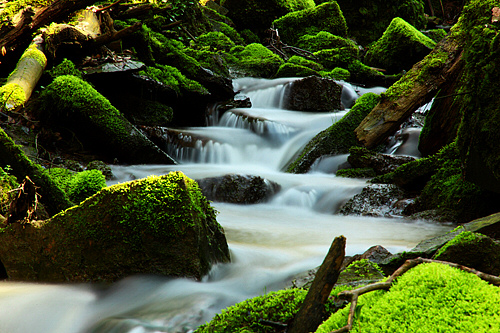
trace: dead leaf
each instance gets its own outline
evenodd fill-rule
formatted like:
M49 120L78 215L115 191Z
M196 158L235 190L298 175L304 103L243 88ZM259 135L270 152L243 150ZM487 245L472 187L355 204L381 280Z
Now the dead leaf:
M2 46L1 50L2 56L5 56L7 52L6 48L4 47L6 46Z

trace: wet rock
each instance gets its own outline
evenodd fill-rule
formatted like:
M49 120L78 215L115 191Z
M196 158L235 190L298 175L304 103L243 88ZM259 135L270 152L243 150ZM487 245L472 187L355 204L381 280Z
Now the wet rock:
M409 156L395 155L383 154L374 152L362 147L354 147L350 149L350 156L348 157L348 161L352 168L372 168L375 172L376 175L381 175L389 173L394 171L400 166L409 162L415 161L416 158Z
M340 110L343 109L341 101L342 91L342 86L338 84L333 80L314 76L310 76L303 79L297 80L289 84L285 93L284 104L285 109L301 111L311 111L315 112Z
M347 257L343 264L343 267L346 267L355 261L366 259L374 263L379 264L392 255L387 249L380 245L376 245L371 247L366 251L362 254L357 254L351 257Z
M223 229L216 221L215 212L201 193L197 184L179 171L161 177L155 176L107 187L82 203L56 215L51 219L23 225L15 223L3 228L0 234L0 257L10 280L23 281L66 282L112 282L134 274L153 274L200 279L207 273L215 262L229 262L229 252Z
M241 204L251 204L268 201L274 194L280 190L280 185L274 182L262 178L258 176L229 174L223 176L206 178L197 180L200 187L204 195L210 200L214 201Z
M433 258L437 260L447 261L457 263L467 267L474 268L482 272L489 274L496 275L500 275L500 242L481 234L468 231L459 234L442 246Z
M364 188L361 193L357 194L341 207L339 213L346 215L356 215L384 217L400 216L406 205L407 194L402 190L396 186L391 184L373 184Z

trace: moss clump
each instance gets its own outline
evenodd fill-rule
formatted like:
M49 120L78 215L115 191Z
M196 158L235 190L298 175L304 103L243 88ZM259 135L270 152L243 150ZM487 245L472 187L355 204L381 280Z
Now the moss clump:
M424 34L435 42L437 43L447 36L447 32L443 29L432 29L423 32Z
M390 73L396 73L403 70L407 70L411 68L413 64L419 61L429 53L433 49L436 44L433 40L423 34L401 18L397 17L391 21L391 23L380 39L375 42L369 49L364 59L366 64L377 67L386 69Z
M105 178L101 171L97 170L89 170L78 172L74 172L70 170L62 168L51 168L49 173L59 187L64 190L72 202L78 203L93 195L106 186Z
M3 6L2 11L0 11L0 20L2 24L7 21L12 19L19 11L25 8L30 6L35 7L44 7L49 5L53 1L49 0L18 0L16 1L7 1Z
M475 275L444 265L434 264L422 264L412 269L399 278L388 292L380 291L372 292L361 296L358 303L361 308L354 321L352 332L427 332L431 333L444 332L490 332L500 330L500 317L498 313L500 309L500 289L482 280ZM348 306L333 315L319 327L316 333L326 333L347 325Z
M371 283L382 280L384 278L384 274L381 268L376 264L367 259L361 259L353 262L341 272L337 284L356 284L358 285L362 283L364 284Z
M53 78L64 75L72 75L77 77L82 78L82 73L77 69L75 65L72 61L65 58L63 61L56 66L50 70L48 71L49 75Z
M314 61L298 56L292 56L286 61L289 63L298 65L310 68L311 69L316 71L320 71L323 70L323 66L320 64Z
M336 1L321 4L313 8L292 12L274 21L273 24L279 31L282 40L288 44L295 45L301 36L308 34L313 36L321 31L331 32L331 34L343 37L347 37L347 26L343 15Z
M257 43L252 43L243 48L239 47L233 48L232 53L238 61L232 63L231 65L250 76L269 78L273 77L283 63L282 59L261 44Z
M441 247L435 255L434 258L438 260L444 260L439 258L451 247L459 245L470 245L476 243L481 240L487 237L481 234L469 231L463 231L456 236L451 240L447 242L444 246ZM474 255L478 255L475 252Z
M380 101L380 96L372 93L367 93L360 97L350 111L341 119L327 129L321 132L310 141L303 150L298 158L287 167L287 172L296 173L303 173L307 172L314 161L321 156L326 155L332 155L348 153L350 147L359 145L354 133L354 130L364 118L376 105Z
M7 106L7 108L14 108L18 106L23 105L26 100L26 95L22 87L18 84L12 83L8 83L0 88L0 101L1 107Z
M224 51L228 52L231 48L235 46L235 43L227 36L221 32L209 32L199 36L196 40L196 45L200 47L205 47L212 51Z
M278 77L307 77L312 75L316 75L319 76L318 72L310 68L301 65L290 63L286 63L281 65L278 70L275 76Z
M346 69L338 67L337 67L330 71L321 71L320 74L321 76L330 78L336 80L340 80L349 81L351 77L351 73Z
M357 48L353 41L346 38L335 35L327 31L321 31L316 34L306 34L299 37L296 44L297 47L307 50L311 52L317 52L326 49L336 49L344 47L354 51L354 52L357 57Z
M185 76L176 68L171 66L158 64L154 66L149 66L144 70L138 73L150 77L170 87L180 94L181 90L186 91L191 91L198 92L202 94L208 94L208 92L201 84L196 81L189 79Z
M13 199L16 192L11 190L13 190L18 187L18 183L15 176L9 174L10 167L0 168L0 215L6 216L8 212L10 203Z

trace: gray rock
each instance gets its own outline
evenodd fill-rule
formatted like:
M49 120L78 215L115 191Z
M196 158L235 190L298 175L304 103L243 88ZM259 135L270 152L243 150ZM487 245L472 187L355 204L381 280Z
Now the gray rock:
M197 180L200 187L204 195L210 200L214 201L241 204L251 204L268 201L280 188L279 184L257 176L228 174L223 176L206 178Z

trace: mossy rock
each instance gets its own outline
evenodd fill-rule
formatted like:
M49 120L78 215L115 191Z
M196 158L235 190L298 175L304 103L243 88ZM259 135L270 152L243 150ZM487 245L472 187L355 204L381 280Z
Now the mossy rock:
M447 33L446 30L442 29L438 28L440 29L432 29L424 31L422 31L422 33L437 43L441 41L442 39L446 37Z
M366 167L368 168L356 168L340 169L336 172L336 176L340 177L351 178L372 178L376 176L375 170L372 168Z
M438 250L434 257L437 260L447 261L457 263L477 270L489 274L496 275L500 275L500 242L496 241L489 237L482 234L468 231L460 233Z
M44 120L59 127L69 129L74 133L85 146L94 151L104 155L108 159L118 158L121 162L138 163L162 163L170 164L175 163L169 156L158 148L137 129L103 96L88 83L77 77L70 75L64 75L56 78L41 94L42 105L41 110Z
M500 330L500 318L497 314L500 310L500 289L482 280L478 276L441 264L433 263L418 265L401 276L389 291L377 291L368 293L359 297L358 304L360 311L357 311L351 332L414 332L419 331L432 333L443 332L459 333L464 332L490 332ZM333 315L317 329L315 333L328 333L347 325L348 306Z
M376 264L367 259L361 259L353 262L343 270L342 270L336 283L336 285L365 285L371 283L377 282L381 280L385 277L380 267Z
M279 18L273 22L273 26L279 31L280 37L283 42L290 45L295 45L298 41L300 37L307 34L314 35L322 31L325 31L341 37L347 37L347 27L346 22L336 1L334 1L321 4L315 7L289 13Z
M112 282L133 274L155 274L199 279L207 273L213 263L229 261L229 253L223 230L216 220L215 212L199 189L197 183L180 172L172 172L163 176L153 176L143 179L106 187L80 204L60 213L48 220L25 225L12 224L0 231L0 258L11 280L56 282L99 281Z
M308 67L288 62L283 64L279 67L278 71L275 76L278 78L283 77L305 77L314 75L319 76L318 72Z
M296 173L306 173L309 169L316 159L324 155L330 155L345 154L349 152L349 148L359 145L354 134L354 130L364 118L379 102L381 96L371 93L367 93L357 99L355 104L347 114L327 129L321 132L310 141L295 160L287 167L287 172Z
M349 35L361 45L366 46L380 38L394 17L400 17L418 29L424 28L426 21L424 14L424 2L420 0L339 0L337 1L344 16L349 30Z
M228 36L221 32L209 32L199 36L196 40L196 45L199 47L205 47L211 50L216 51L230 51L230 49L236 45Z
M354 56L358 56L358 49L354 42L344 37L339 36L327 31L320 31L315 34L306 34L299 36L295 46L306 50L310 52L316 52L320 51L324 49L337 49L343 47L347 47L348 49L353 51Z
M275 76L279 68L284 62L281 58L268 49L260 43L254 43L243 47L233 49L232 52L236 59L231 65L235 70L243 75L255 77L271 78Z
M416 63L421 60L433 49L436 44L433 40L426 36L401 18L397 17L393 19L381 38L376 41L368 50L365 56L364 61L367 65L385 69L390 74L397 73L404 70L408 70Z
M272 25L273 20L290 12L311 8L315 6L314 0L255 0L251 1L247 0L225 0L220 2L222 6L228 9L227 16L235 23L237 30L241 31L242 30L249 29L261 37L265 36L265 30L269 29Z

